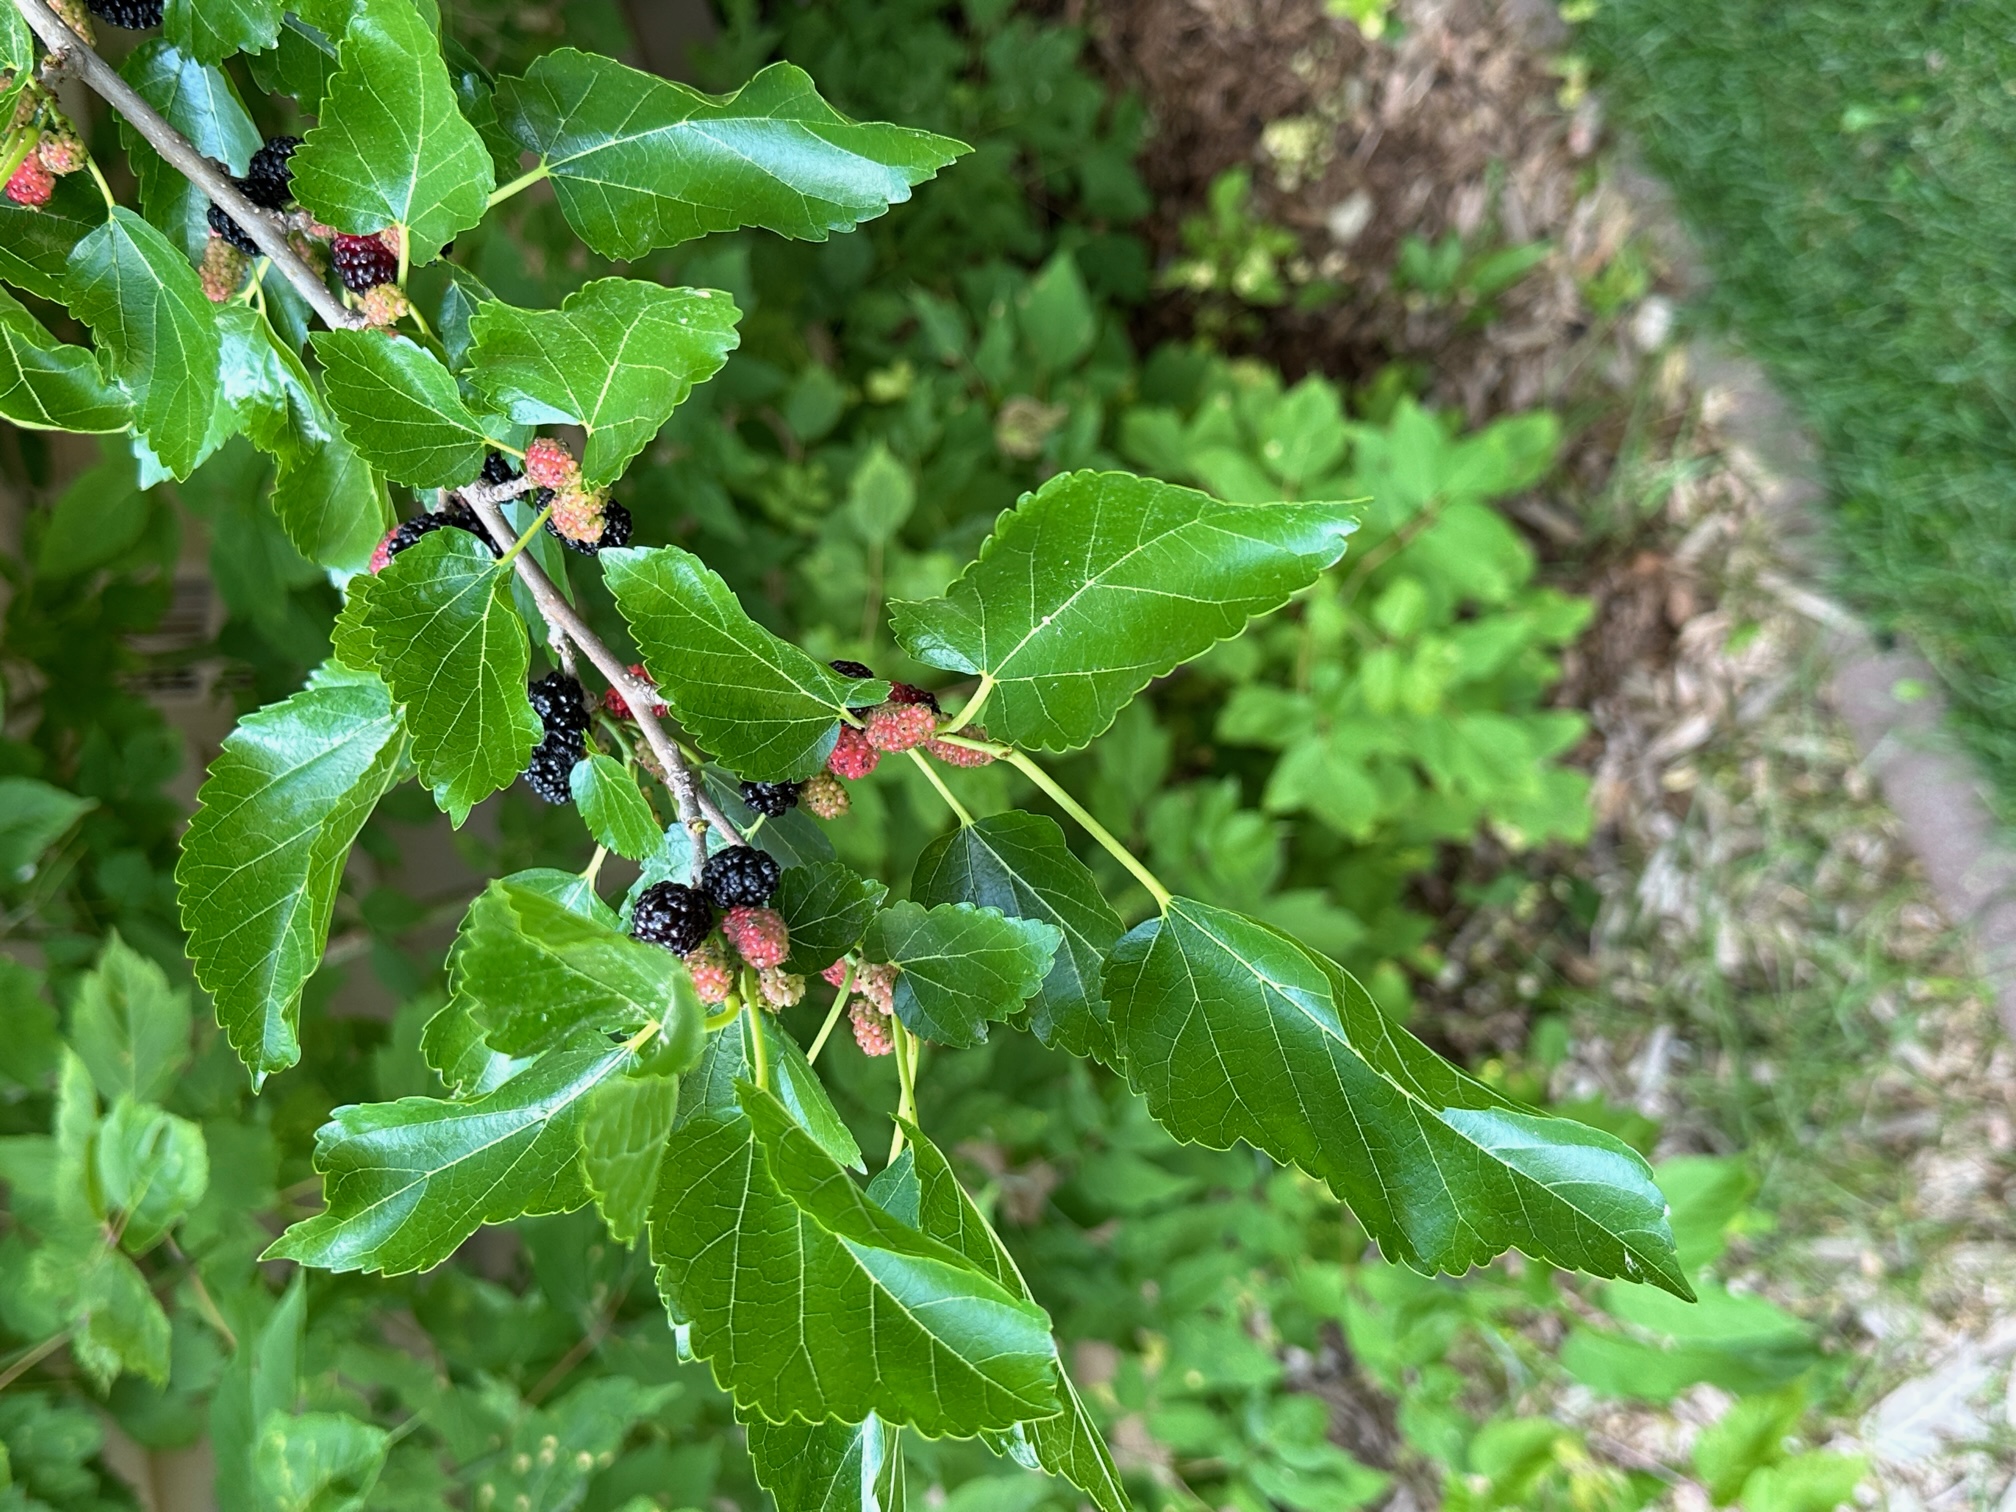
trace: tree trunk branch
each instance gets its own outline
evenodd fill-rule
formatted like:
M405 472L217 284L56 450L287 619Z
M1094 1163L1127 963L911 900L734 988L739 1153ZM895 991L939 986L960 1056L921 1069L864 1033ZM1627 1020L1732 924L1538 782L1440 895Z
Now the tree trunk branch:
M240 193L227 173L200 152L127 84L121 76L59 18L44 0L14 0L16 6L59 63L75 72L89 88L108 102L170 165L203 190L251 237L272 264L332 329L363 327L363 318L346 308L291 246L279 225Z

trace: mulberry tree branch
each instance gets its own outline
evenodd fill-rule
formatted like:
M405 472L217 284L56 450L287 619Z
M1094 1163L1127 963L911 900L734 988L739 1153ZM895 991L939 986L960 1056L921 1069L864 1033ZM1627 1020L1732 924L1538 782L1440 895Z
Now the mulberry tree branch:
M241 194L226 171L204 155L130 87L114 69L60 19L44 0L13 0L28 23L49 49L53 61L75 73L90 89L108 102L161 157L203 191L250 236L273 265L331 328L358 328L364 325L362 317L347 309L292 247L278 224Z
M737 845L745 843L742 834L705 792L677 745L653 712L659 690L635 678L564 597L529 552L519 552L512 564L532 595L556 641L571 642L625 700L647 743L663 768L682 822L694 835L697 856L704 855L703 832L710 823ZM508 550L517 539L500 511L498 500L524 492L529 485L522 479L503 485L472 485L458 493L471 506L500 550Z

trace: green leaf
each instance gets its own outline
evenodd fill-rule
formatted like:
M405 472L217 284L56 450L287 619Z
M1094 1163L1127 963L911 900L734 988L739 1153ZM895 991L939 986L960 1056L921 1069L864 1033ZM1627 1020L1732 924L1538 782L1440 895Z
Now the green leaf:
M870 1196L899 1218L955 1250L1017 1297L1033 1302L1021 1273L994 1230L956 1178L941 1151L915 1127L906 1125L907 1149L870 1184ZM1100 1512L1129 1512L1130 1504L1112 1457L1060 1362L1057 1372L1061 1414L1020 1422L1011 1429L984 1435L990 1447L1028 1467L1060 1476L1088 1496Z
M552 1051L494 1091L467 1103L420 1098L338 1108L317 1133L314 1167L324 1175L325 1212L289 1227L262 1256L335 1271L374 1271L394 1275L430 1268L445 1259L480 1226L526 1215L569 1211L589 1199L580 1171L579 1128L588 1095L632 1062L632 1053L589 1036L585 1042Z
M261 1508L277 1512L361 1512L384 1466L392 1441L389 1432L344 1414L313 1411L296 1415L274 1410L263 1421L253 1450L252 1470Z
M858 943L888 890L884 884L862 876L839 861L785 868L771 905L786 921L790 952L785 969L809 975L823 971Z
M773 63L732 96L710 97L593 54L565 47L541 56L524 77L500 80L496 108L507 132L546 164L568 224L598 253L627 260L708 233L755 225L798 239L821 241L833 230L847 230L909 198L910 190L968 149L927 132L883 124L850 122L819 98L809 76L792 64Z
M263 52L275 45L284 8L281 0L166 0L163 24L163 38L202 63L218 63L240 52ZM243 172L242 167L234 163L233 172Z
M1100 893L1091 871L1068 850L1059 825L1045 815L1013 811L984 818L934 841L919 858L912 881L911 898L927 906L961 901L1055 926L1063 942L1031 1004L1030 1027L1042 1041L1080 1055L1112 1056L1112 1037L1100 981L1106 958L1125 926Z
M779 1425L758 1417L747 1424L747 1444L754 1476L760 1486L771 1493L778 1512L903 1512L905 1501L903 1457L900 1448L900 1430L871 1415L863 1423L807 1423L796 1419Z
M78 796L36 779L24 777L0 777L0 884L28 880L44 851L62 837L83 814L98 806L97 800Z
M580 424L589 437L580 463L587 482L600 485L615 481L696 385L715 375L740 340L734 326L741 315L728 295L705 289L673 289L622 277L594 280L567 297L558 310L526 310L493 300L472 317L474 386L493 407L525 425Z
M1784 1457L1785 1440L1796 1431L1808 1408L1804 1389L1796 1383L1784 1391L1745 1398L1735 1403L1724 1415L1697 1435L1692 1452L1693 1469L1715 1505L1724 1506L1736 1501L1751 1473Z
M410 0L358 0L339 45L339 68L319 106L319 124L308 132L292 161L295 194L322 221L350 234L368 234L395 225L405 226L413 264L430 263L445 243L482 220L494 182L492 161L477 132L462 116L433 31Z
M201 455L218 392L219 337L213 309L192 266L182 252L133 211L118 206L107 221L79 242L70 256L64 299L73 313L91 328L99 344L101 369L130 397L134 428L171 475L184 478Z
M389 478L418 488L457 487L478 477L485 453L496 445L484 423L465 407L453 377L431 353L405 338L371 330L316 332L311 345L324 368L327 399L351 445L375 468Z
M494 1090L529 1065L531 1059L506 1055L488 1047L465 999L456 998L436 1012L423 1028L420 1046L422 1057L456 1098L468 1099Z
M662 1159L675 1122L679 1101L679 1082L676 1075L632 1075L609 1078L590 1095L580 1126L584 1177L611 1236L619 1243L630 1244L643 1230L658 1182Z
M1061 941L1061 930L1044 922L1006 916L997 910L964 903L942 904L928 909L910 900L877 913L866 932L862 950L867 959L899 965L893 1012L912 1032L937 1043L966 1047L985 1042L987 1020L1007 1018L1040 989Z
M187 990L172 988L160 966L129 948L115 931L109 935L92 971L81 980L71 1012L70 1039L99 1093L109 1101L124 1097L153 1102L167 1092L190 1057L191 1010Z
M86 1376L103 1392L120 1374L132 1372L165 1387L170 1369L170 1326L165 1311L154 1296L146 1278L130 1258L116 1250L100 1247L77 1275L70 1344L71 1355Z
M712 756L752 781L802 780L820 769L836 740L839 718L849 704L868 705L887 697L887 683L851 681L752 621L722 579L689 551L671 547L612 550L600 554L608 584L645 658L645 664L679 721Z
M209 1183L208 1151L201 1128L154 1105L122 1095L101 1123L94 1147L95 1176L108 1213L125 1215L119 1241L129 1251L138 1255L153 1246L200 1200Z
M203 155L225 166L233 175L242 175L263 140L228 76L211 65L224 55L177 47L171 35L144 40L119 67L125 80ZM120 137L138 182L139 199L148 219L163 230L192 259L200 260L209 236L206 194L161 157L129 123L120 120ZM178 13L190 9L180 0L168 10L163 33L172 33ZM214 8L205 0L206 15ZM235 0L220 0L228 8Z
M506 879L493 882L469 909L454 951L455 993L466 1002L492 1048L515 1056L541 1053L577 1036L581 1030L629 1034L652 1022L661 1022L666 1041L684 1048L685 1061L668 1069L682 1071L698 1053L703 1013L686 968L671 952L623 934L606 908L579 909L539 888Z
M355 633L368 641L372 664L401 706L422 780L435 789L436 802L459 824L474 804L514 781L544 732L525 694L530 642L511 595L511 574L468 532L446 528L431 532L368 580L354 621ZM350 645L339 639L339 654L349 655Z
M1228 505L1192 490L1125 474L1084 471L1055 476L1002 517L980 553L943 598L891 605L892 630L905 649L925 664L994 678L985 724L995 739L1054 752L1077 749L1105 730L1124 705L1148 683L1241 629L1250 617L1277 608L1341 556L1354 524L1351 507L1337 503Z
M1284 934L1238 915L1182 898L1118 942L1103 982L1130 1079L1156 1117L1180 1138L1224 1149L1242 1139L1329 1182L1389 1256L1423 1270L1459 1273L1513 1247L1552 1264L1652 1283L1682 1297L1692 1297L1674 1248L1663 1200L1642 1157L1607 1133L1524 1108L1456 1070L1387 1019L1355 981Z
M254 1451L258 1427L271 1413L291 1409L299 1391L299 1358L305 1314L306 1272L296 1271L284 1294L255 1333L240 1332L240 1346L227 1366L211 1402L210 1435L216 1459L215 1500L220 1507L254 1507Z
M631 772L614 759L597 751L575 765L570 776L570 788L585 825L598 844L628 859L642 861L660 847L664 832Z
M85 433L106 433L124 430L132 421L131 407L125 393L104 381L94 355L85 348L58 342L15 298L0 291L0 417L24 428Z
M105 204L86 173L59 177L49 202L40 207L20 206L0 195L0 279L42 299L60 303L66 299L70 255L82 240L105 223Z
M302 987L321 961L345 860L359 829L399 773L406 740L389 692L377 676L329 663L299 695L245 717L227 738L202 787L176 870L181 918L197 980L214 999L219 1024L257 1082L299 1060L298 1007Z
M651 1224L652 1250L666 1304L744 1417L865 1420L870 1413L931 1435L961 1436L1056 1412L1055 1353L1042 1310L1014 1296L950 1249L894 1219L875 1204L769 1093L743 1083L740 1115L696 1118L673 1135Z
M1856 1493L1870 1467L1863 1457L1825 1452L1809 1452L1758 1470L1742 1488L1743 1512L1835 1512L1840 1506L1856 1506Z
M763 1015L763 1039L773 1093L796 1121L835 1162L857 1172L865 1169L864 1157L854 1137L801 1048L773 1015ZM755 1074L747 1056L746 1017L709 1036L698 1063L682 1083L682 1122L701 1116L735 1116L740 1109L737 1084Z

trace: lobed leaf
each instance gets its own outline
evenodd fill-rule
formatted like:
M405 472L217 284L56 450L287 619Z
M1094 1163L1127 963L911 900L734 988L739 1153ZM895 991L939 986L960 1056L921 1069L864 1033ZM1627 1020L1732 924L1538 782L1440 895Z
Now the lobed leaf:
M578 289L556 310L524 310L493 299L471 317L473 386L494 407L524 425L576 423L588 433L581 464L586 481L599 485L615 481L695 386L716 374L739 341L735 326L741 315L728 295L705 289L674 289L625 278L604 278Z
M1135 928L1116 947L1103 982L1130 1079L1156 1117L1180 1138L1224 1149L1242 1139L1329 1182L1390 1257L1424 1270L1458 1273L1514 1247L1551 1264L1650 1282L1681 1297L1692 1297L1676 1254L1664 1200L1641 1156L1609 1134L1515 1104L1451 1066L1386 1018L1354 979L1266 924L1179 897L1162 915Z
M928 908L907 900L877 913L866 931L862 949L869 960L900 965L893 1000L894 1013L912 1032L938 1043L965 1047L985 1042L987 1020L1007 1018L1040 989L1063 936L1055 926L964 903L948 903Z
M409 0L357 0L338 46L339 67L319 104L318 121L292 159L295 191L301 203L339 231L360 235L403 226L412 263L427 264L457 232L474 226L483 218L494 183L492 160L479 135L461 113L434 31Z
M393 1275L431 1268L445 1259L482 1224L571 1210L589 1199L580 1170L580 1124L589 1094L634 1061L630 1052L588 1035L584 1041L554 1050L493 1091L466 1103L424 1098L339 1107L317 1133L314 1167L324 1175L325 1212L289 1227L261 1256L334 1271L373 1271Z
M1013 1295L954 1251L906 1226L876 1206L770 1093L743 1082L736 1114L711 1113L685 1123L672 1138L651 1223L652 1251L667 1306L745 1417L865 1420L870 1413L931 1435L965 1435L1056 1412L1055 1351L1042 1310Z
M723 580L689 551L670 546L602 552L606 580L645 658L645 665L681 724L715 758L753 781L801 780L818 770L835 744L840 717L850 704L877 703L888 694L887 683L851 681L751 620Z
M437 802L459 825L474 804L516 779L544 731L525 694L530 642L511 595L512 575L468 532L446 528L427 534L373 577L352 581L353 600L339 624L338 654L347 658L368 647L370 661L402 708L421 778L434 789Z
M1039 989L1030 1001L1030 1028L1042 1041L1080 1055L1096 1054L1109 1062L1115 1053L1100 981L1107 957L1125 926L1100 893L1091 871L1067 848L1061 828L1045 815L1013 811L984 818L933 841L918 859L911 887L912 899L927 906L961 901L1056 927L1062 942Z
M486 452L494 447L489 428L465 406L453 377L432 354L404 337L369 330L316 332L311 342L322 365L328 401L350 442L370 464L391 479L421 488L459 486L477 478Z
M713 97L571 47L542 55L523 77L500 80L495 104L504 129L548 169L566 221L596 252L625 260L711 232L757 225L786 236L816 241L880 215L968 148L921 130L847 120L819 97L809 76L791 63L773 63L732 95Z
M1277 608L1339 558L1355 525L1349 505L1334 503L1226 505L1190 489L1124 474L1083 471L1055 476L1003 515L975 561L940 599L891 605L892 631L910 655L929 665L994 679L985 721L991 734L1013 744L1059 752L1079 748L1106 729L1124 705L1148 683L1241 629L1250 617Z
M219 1023L256 1082L298 1061L298 1005L302 987L320 963L346 855L359 829L400 771L405 735L388 689L375 675L329 663L300 694L244 718L225 741L202 786L176 869L180 914L197 980L214 1000Z
M213 308L186 256L132 210L117 206L106 221L79 242L70 254L63 298L73 313L92 329L100 347L100 368L131 400L133 427L172 477L186 477L201 456L217 399L220 340Z

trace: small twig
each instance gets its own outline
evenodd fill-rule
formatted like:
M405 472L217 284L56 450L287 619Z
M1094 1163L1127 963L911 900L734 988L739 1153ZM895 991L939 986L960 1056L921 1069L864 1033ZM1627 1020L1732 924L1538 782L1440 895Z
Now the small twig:
M0 1374L0 1391L3 1391L22 1375L63 1345L69 1337L71 1330L67 1328L35 1346Z
M279 225L241 194L226 172L204 155L132 89L116 71L60 19L44 0L13 0L22 14L60 63L112 106L169 164L204 191L229 217L236 221L331 329L362 328L363 317L345 308L293 248Z
M634 678L601 638L590 628L529 553L519 553L512 563L546 620L551 640L570 640L627 702L638 726L666 774L681 821L696 833L696 851L704 855L704 827L712 823L737 844L743 843L740 832L701 789L692 770L652 710L659 690ZM469 503L500 550L508 550L516 538L497 505L498 489L510 489L502 497L513 497L526 490L522 479L503 485L472 485L456 492Z

